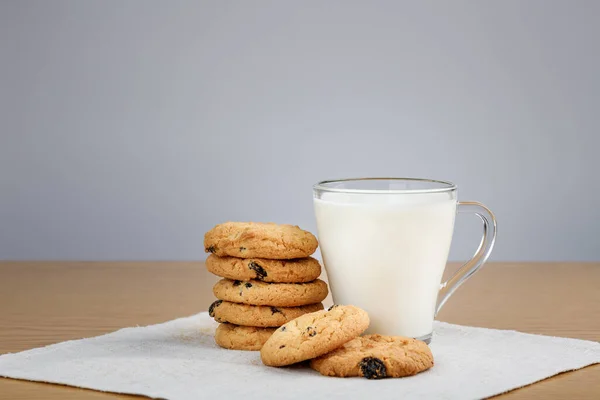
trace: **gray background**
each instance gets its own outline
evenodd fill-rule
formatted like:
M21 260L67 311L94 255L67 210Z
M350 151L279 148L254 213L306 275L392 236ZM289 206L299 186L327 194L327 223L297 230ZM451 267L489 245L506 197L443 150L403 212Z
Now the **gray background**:
M355 176L416 176L452 180L460 186L459 199L483 201L496 212L500 230L494 260L600 260L600 186L598 160L600 117L600 1L232 1L0 1L0 259L203 259L202 234L216 223L227 220L252 220L294 223L315 230L310 186L320 179ZM461 216L456 232L451 259L467 258L477 245L479 232L477 220Z

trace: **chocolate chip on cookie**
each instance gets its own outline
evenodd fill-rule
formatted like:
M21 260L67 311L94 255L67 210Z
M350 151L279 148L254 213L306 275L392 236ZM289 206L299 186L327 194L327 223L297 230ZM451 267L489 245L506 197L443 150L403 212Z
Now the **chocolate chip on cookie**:
M385 364L380 359L373 357L364 357L359 363L359 365L362 375L368 379L377 379L384 378L387 376Z
M208 310L209 316L213 317L215 316L214 313L215 308L222 304L223 301L221 300L216 300L218 301L214 301L210 306Z
M258 262L254 261L250 261L248 265L248 268L253 271L254 271L256 275L256 279L264 281L267 276L268 276L267 272Z

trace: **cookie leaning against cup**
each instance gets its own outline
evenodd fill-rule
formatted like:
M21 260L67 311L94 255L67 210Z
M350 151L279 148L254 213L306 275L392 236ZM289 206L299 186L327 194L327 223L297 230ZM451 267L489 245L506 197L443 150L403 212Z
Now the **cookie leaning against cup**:
M306 306L292 307L258 306L228 302L229 301L217 300L209 306L209 315L214 318L216 322L225 322L244 326L267 327L278 327L302 315L321 310L324 308L322 303L311 304Z
M265 328L241 326L225 323L221 323L217 328L215 332L215 342L221 347L234 350L246 350L253 351L260 350L263 345L269 338L276 328Z
M266 282L287 283L296 283L309 282L318 278L321 273L321 267L318 261L311 257L287 260L274 260L258 258L248 258L244 259L227 256L219 257L211 253L206 260L206 267L209 272L222 277L235 280L247 280L254 279Z
M425 342L414 339L396 336L385 336L376 334L359 337L346 343L341 347L316 359L311 360L311 367L323 375L340 377L361 376L371 379L378 379L388 377L403 377L417 374L432 367L434 363L431 351Z
M317 303L325 299L328 293L328 288L326 283L318 279L314 281L306 283L268 283L255 280L245 281L236 281L228 279L222 279L213 286L213 292L217 299L238 303L280 307L294 307Z
M217 225L205 234L204 241L205 251L220 256L231 256L241 258L292 259L307 257L314 253L318 245L317 239L312 233L302 230L297 226L281 224L246 222L228 222Z
M368 328L369 318L367 312L355 306L332 306L329 310L325 310L303 315L285 324L274 332L261 349L261 358L264 364L270 366L285 366L320 356L329 352L339 347L358 336Z

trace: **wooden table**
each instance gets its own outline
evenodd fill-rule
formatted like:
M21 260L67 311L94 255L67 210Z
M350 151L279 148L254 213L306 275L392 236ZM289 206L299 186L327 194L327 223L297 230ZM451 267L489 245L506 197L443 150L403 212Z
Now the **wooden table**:
M84 262L73 263L43 262L2 262L0 266L0 353L15 352L58 342L103 334L128 326L154 324L204 311L212 301L211 286L217 279L207 273L202 263L162 262L118 263ZM454 323L600 341L600 263L557 263L553 264L531 263L491 263L481 270L453 296L439 315L439 319ZM556 399L577 398L600 399L600 364L577 371L563 374L499 397ZM102 399L136 397L110 394L61 386L0 378L0 399ZM457 266L451 265L448 272Z

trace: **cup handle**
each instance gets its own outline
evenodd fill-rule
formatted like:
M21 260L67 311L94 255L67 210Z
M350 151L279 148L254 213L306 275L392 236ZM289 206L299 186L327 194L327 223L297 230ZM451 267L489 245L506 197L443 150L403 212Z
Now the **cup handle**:
M438 303L435 312L437 314L448 299L456 290L461 285L476 272L478 271L488 258L494 246L496 235L496 220L492 212L487 207L480 203L476 202L458 202L457 209L457 213L472 213L480 217L483 223L483 235L479 246L473 257L467 262L459 268L457 272L449 279L441 284L440 290L438 296Z

